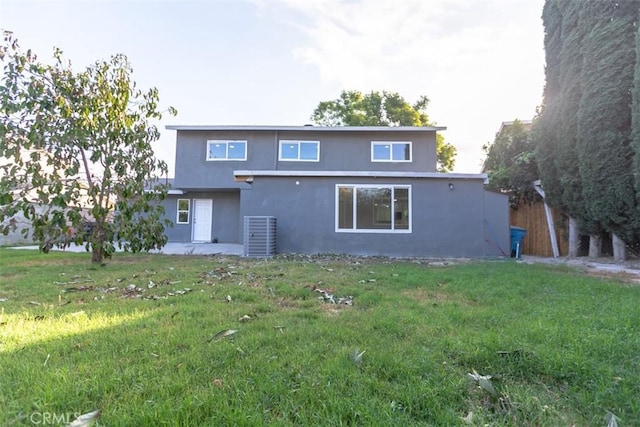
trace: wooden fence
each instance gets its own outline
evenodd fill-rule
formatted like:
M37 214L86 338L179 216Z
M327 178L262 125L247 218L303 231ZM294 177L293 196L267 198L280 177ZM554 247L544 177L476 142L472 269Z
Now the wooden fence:
M522 254L549 257L553 256L553 252L548 229L544 205L542 201L530 203L522 201L518 206L510 209L510 224L527 230L526 236L522 242ZM556 235L560 256L566 256L568 249L568 218L556 210L552 210Z

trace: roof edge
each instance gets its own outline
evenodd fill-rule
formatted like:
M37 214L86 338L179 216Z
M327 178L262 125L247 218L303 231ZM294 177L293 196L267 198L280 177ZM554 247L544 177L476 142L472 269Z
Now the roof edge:
M416 178L449 179L479 179L486 180L489 176L483 173L479 174L457 173L425 172L384 171L317 171L301 170L297 171L287 170L234 170L234 176L253 176L276 177L363 177Z
M448 129L444 126L396 126L398 127L389 126L312 126L308 125L304 126L288 126L266 125L166 125L165 129L169 130L184 131L302 131L307 132L311 131L330 132L347 132L362 131L393 132L406 132L411 131L416 132L425 132L442 131Z

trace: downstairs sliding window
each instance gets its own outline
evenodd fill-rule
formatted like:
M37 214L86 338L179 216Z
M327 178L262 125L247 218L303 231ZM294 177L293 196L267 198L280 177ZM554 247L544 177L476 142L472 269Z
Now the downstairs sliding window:
M383 185L340 185L336 185L336 232L372 232L391 233L395 232L404 233L411 232L411 186Z

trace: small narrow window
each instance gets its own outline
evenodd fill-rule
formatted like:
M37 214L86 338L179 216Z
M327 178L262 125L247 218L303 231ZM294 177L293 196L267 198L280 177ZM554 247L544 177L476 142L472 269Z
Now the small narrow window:
M207 143L207 160L235 160L244 161L247 157L246 152L247 142L242 140L209 140Z
M190 199L177 199L177 224L189 224L190 204Z
M374 162L412 162L412 143L409 141L400 142L392 141L372 141L371 150L371 160Z
M279 161L319 161L319 141L309 141L287 140L281 140L279 146Z

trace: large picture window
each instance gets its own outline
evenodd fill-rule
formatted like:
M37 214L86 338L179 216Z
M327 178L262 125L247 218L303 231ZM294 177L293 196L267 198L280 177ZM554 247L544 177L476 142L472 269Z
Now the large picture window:
M373 185L336 185L336 232L410 232L411 228L411 186Z
M246 152L247 142L243 140L209 140L207 143L207 160L234 160L243 161L247 159Z
M383 141L372 141L371 146L371 158L373 162L412 162L412 145L410 141L399 142Z
M279 160L284 161L319 161L319 141L309 141L287 140L281 140L279 146Z
M177 224L189 224L190 208L190 199L177 199Z

